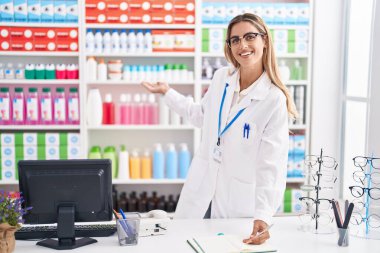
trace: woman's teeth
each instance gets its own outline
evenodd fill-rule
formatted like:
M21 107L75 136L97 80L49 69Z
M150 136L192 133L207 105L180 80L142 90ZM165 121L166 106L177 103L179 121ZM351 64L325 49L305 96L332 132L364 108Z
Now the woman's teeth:
M254 52L244 52L246 53L242 53L239 55L243 56L247 56L252 54Z

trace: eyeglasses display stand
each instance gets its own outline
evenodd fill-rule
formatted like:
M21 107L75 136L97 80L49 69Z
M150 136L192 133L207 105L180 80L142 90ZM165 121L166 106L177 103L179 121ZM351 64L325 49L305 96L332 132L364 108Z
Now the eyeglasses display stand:
M301 197L299 201L303 202L304 212L300 217L302 224L299 229L303 231L312 232L318 234L330 234L336 232L334 221L334 217L332 213L331 199L323 198L320 197L320 191L323 189L329 189L333 190L334 186L328 187L322 185L323 178L326 178L325 182L332 183L333 186L336 181L335 172L338 165L335 159L331 157L322 155L324 154L322 148L319 156L310 155L305 157L305 164L307 167L307 173L306 173L308 185L301 186L301 190L308 192L308 195L315 192L315 198L309 197ZM311 181L315 181L315 184L311 184ZM325 211L321 212L322 208Z
M357 172L354 172L354 177L355 181L361 183L361 186L349 186L352 195L356 198L360 198L364 202L359 202L363 208L356 207L350 221L350 227L351 235L362 238L380 240L380 186L371 187L373 186L371 184L377 185L379 178L373 178L375 174L377 176L380 171L380 158L370 157L364 157L358 156L353 159L355 167L359 167L364 178L357 180L355 178L355 173L358 174Z

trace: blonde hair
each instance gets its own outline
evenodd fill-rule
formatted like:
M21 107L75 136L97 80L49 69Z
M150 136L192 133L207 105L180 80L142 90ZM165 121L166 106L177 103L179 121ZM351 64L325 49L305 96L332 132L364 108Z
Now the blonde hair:
M265 70L273 84L279 88L283 92L286 97L287 110L290 117L294 119L294 118L299 117L295 107L294 102L286 86L282 82L279 77L279 72L276 59L272 41L270 32L267 26L264 22L259 16L249 13L245 13L237 16L231 20L228 26L226 38L230 38L231 34L232 27L236 24L242 22L249 22L257 28L259 32L265 34L262 39L266 38L265 40L266 46L263 51L263 69ZM236 59L234 58L230 47L225 43L224 51L226 59L236 68L240 68L240 65Z

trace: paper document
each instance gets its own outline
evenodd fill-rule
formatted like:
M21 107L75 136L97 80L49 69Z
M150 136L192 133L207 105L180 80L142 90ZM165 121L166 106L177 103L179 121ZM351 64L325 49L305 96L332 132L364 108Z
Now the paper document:
M278 251L274 247L267 243L260 245L254 245L246 244L242 242L244 238L239 236L233 235L222 235L220 236L198 237L188 238L187 242L193 249L197 253L242 253L240 252L249 253L270 252L274 252Z

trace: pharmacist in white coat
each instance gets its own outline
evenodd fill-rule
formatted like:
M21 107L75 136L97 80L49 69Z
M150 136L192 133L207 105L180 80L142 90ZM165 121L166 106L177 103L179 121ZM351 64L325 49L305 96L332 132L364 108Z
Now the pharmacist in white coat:
M234 18L228 26L225 53L227 59L234 67L224 67L215 72L212 82L201 103L197 104L169 87L167 83L161 82L154 84L146 82L141 83L151 92L162 93L167 104L170 108L197 126L202 128L202 138L199 150L194 156L177 208L175 218L202 218L209 213L212 218L253 217L253 232L245 242L259 245L269 238L269 231L265 232L260 236L255 235L272 223L272 218L282 201L286 183L289 132L288 125L288 117L296 115L292 100L285 85L280 81L269 30L262 19L252 14L244 14Z

